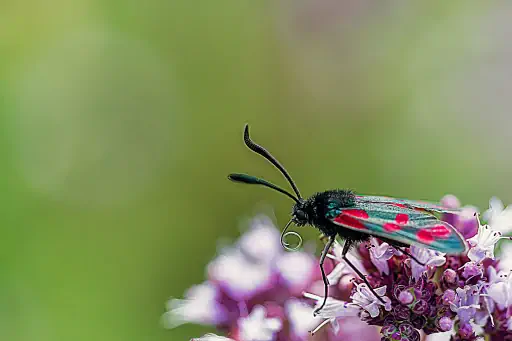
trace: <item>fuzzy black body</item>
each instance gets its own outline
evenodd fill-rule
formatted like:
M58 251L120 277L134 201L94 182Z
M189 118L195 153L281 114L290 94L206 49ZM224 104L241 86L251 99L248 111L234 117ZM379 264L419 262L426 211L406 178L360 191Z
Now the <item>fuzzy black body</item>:
M317 227L325 236L334 236L337 234L343 239L349 240L357 242L367 241L371 235L355 231L335 224L328 218L332 213L334 208L349 208L355 205L356 198L354 193L349 190L339 190L330 190L316 193L306 200L303 200L293 206L292 216L294 217L294 223L300 226L311 225Z

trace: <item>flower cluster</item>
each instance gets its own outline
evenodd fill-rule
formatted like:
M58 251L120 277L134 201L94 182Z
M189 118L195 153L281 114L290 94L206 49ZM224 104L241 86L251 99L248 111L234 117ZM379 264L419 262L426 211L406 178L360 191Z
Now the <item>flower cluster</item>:
M426 335L443 335L452 340L476 340L483 336L489 341L512 340L512 286L511 257L504 254L497 260L494 253L496 243L512 230L512 207L505 208L499 199L491 198L489 209L482 215L488 224L481 224L475 207L465 207L457 214L445 214L440 218L455 227L468 242L469 252L458 255L449 255L414 246L401 251L375 238L354 248L348 255L349 260L362 272L378 296L373 293L342 259L342 245L335 242L324 265L330 285L329 296L323 309L314 317L313 310L322 304L324 291L317 258L305 251L284 252L279 241L279 233L268 218L260 217L254 220L251 229L243 235L234 247L226 249L208 265L208 281L191 289L184 300L172 299L164 318L170 328L188 322L212 325L230 338L209 334L194 340L209 341L258 341L347 340L418 341ZM455 196L445 196L441 202L447 208L459 208L460 204Z
M207 281L189 289L184 299L171 299L168 303L168 310L162 318L166 327L173 328L183 323L192 323L214 326L218 332L227 334L229 338L209 334L194 340L207 341L304 341L312 339L311 330L320 329L314 339L332 341L350 340L349 336L358 335L363 340L376 341L380 339L377 327L368 326L357 317L359 310L349 307L344 310L332 305L341 294L348 298L351 286L346 284L331 287L332 298L328 298L328 305L322 312L322 316L328 314L336 328L319 328L323 320L321 316L315 317L311 299L318 298L323 294L323 283L318 265L319 259L311 252L302 251L286 252L280 242L280 234L270 218L259 216L252 220L250 227L233 246L224 248L216 258L211 261L207 268ZM349 268L334 255L329 256L335 259L325 264L331 283L336 283L350 273ZM305 291L311 293L308 297L303 296Z

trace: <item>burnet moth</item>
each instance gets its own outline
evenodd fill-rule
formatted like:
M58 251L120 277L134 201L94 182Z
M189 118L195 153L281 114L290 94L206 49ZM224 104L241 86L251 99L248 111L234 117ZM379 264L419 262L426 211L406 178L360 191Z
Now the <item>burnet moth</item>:
M328 283L323 266L325 259L337 236L344 240L342 258L367 285L373 294L384 303L383 299L374 290L366 278L349 260L346 256L351 247L365 241L374 236L400 250L421 264L403 248L415 245L446 253L460 253L466 250L465 241L453 226L437 218L435 214L442 213L454 213L454 211L433 203L380 196L357 195L350 190L340 189L330 190L316 193L306 199L302 197L296 185L287 171L268 151L250 139L248 124L244 130L244 142L249 149L262 156L275 166L284 176L292 187L295 195L263 179L244 174L233 173L228 176L229 180L242 183L260 185L273 189L291 198L295 203L292 209L292 217L283 230L280 241L286 246L283 239L291 222L299 226L311 225L320 230L328 239L321 255L319 263L323 279L325 292L323 304L315 311L316 315L324 306L328 295Z

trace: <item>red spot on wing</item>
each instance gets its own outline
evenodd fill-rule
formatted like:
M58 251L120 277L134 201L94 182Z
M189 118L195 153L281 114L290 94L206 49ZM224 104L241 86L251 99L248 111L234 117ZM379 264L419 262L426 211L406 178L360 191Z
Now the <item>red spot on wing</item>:
M353 217L349 215L345 215L345 210L343 213L334 218L334 222L353 228L358 229L366 229L366 228L360 221Z
M407 224L409 220L409 216L408 215L403 213L400 213L396 215L395 220L397 224Z
M385 231L393 233L392 232L398 231L402 228L397 224L393 223L386 223L382 225Z
M347 210L344 210L342 211L342 215L347 215L355 218L359 218L368 219L369 216L367 212L363 210L357 209L351 209Z
M419 230L417 234L418 241L423 242L421 243L429 244L433 242L434 238L430 231L426 230Z
M391 205L402 208L407 208L407 206L403 204L396 203L392 203Z
M448 237L451 233L451 230L445 226L443 225L437 225L430 229L432 235L437 237L444 238Z
M443 225L437 225L430 228L418 231L417 236L418 240L426 244L429 244L433 242L435 238L440 238L445 239L449 236L451 235L452 231L447 227Z

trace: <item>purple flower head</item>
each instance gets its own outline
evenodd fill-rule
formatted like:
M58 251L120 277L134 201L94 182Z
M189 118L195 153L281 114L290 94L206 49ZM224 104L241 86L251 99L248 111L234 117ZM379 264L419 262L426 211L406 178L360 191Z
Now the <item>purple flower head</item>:
M479 302L480 288L476 285L471 286L466 286L463 288L457 288L455 301L450 305L452 311L456 313L462 323L468 323L475 315L476 309L480 308Z
M506 255L497 254L500 260L494 260L494 246L508 226L510 208L504 208L494 198L486 217L490 225L482 225L473 214L478 209L467 206L456 214L446 214L442 216L467 238L471 247L468 253L446 255L423 247L413 246L402 253L377 238L371 238L371 248L364 244L351 249L347 257L364 276L378 295L373 294L369 287L345 262L342 256L343 246L335 242L324 265L330 286L326 304L316 317L312 312L323 303L324 286L318 266L318 258L306 252L285 252L280 244L279 233L267 217L259 217L252 222L251 227L232 247L225 248L208 266L208 281L189 290L183 300L169 300L168 311L163 317L168 327L173 327L188 322L211 325L227 333L227 337L207 334L196 341L294 341L321 340L332 341L351 340L350 335L362 340L376 341L379 325L382 341L419 341L421 333L433 336L428 340L435 340L440 332L450 333L453 341L476 341L478 336L486 336L490 341L505 340L512 335L512 277L509 271L512 266L512 256L507 264ZM451 208L461 207L457 198L448 196L442 199L443 206Z

